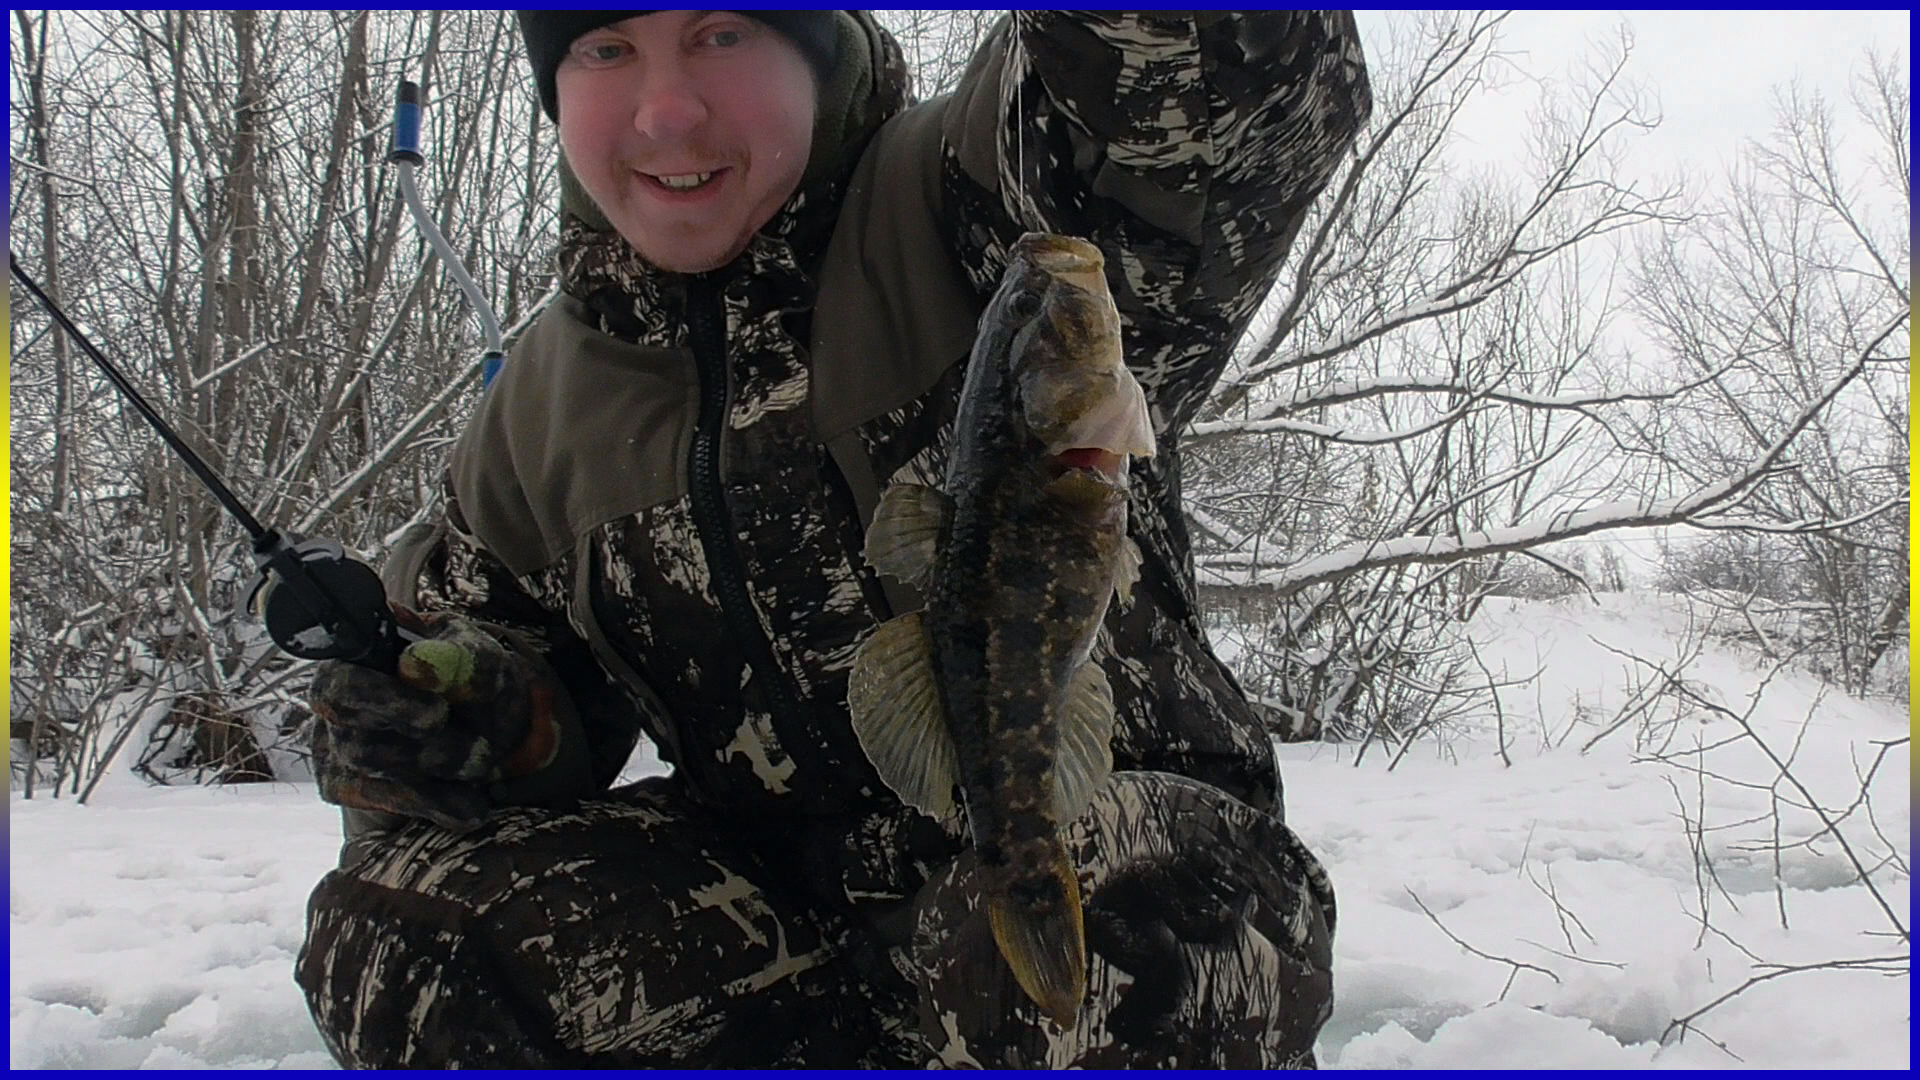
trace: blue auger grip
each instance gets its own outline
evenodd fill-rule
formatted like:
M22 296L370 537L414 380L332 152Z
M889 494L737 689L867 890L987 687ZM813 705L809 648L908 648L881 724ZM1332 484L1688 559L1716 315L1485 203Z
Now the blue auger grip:
M399 86L395 106L392 144L388 157L389 161L407 161L417 165L425 163L420 150L421 111L421 95L419 85L411 81L403 80Z

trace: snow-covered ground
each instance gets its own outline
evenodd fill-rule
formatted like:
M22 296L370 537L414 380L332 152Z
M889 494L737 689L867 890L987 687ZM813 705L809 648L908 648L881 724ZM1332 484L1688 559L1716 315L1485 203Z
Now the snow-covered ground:
M1289 819L1328 864L1340 895L1335 1011L1320 1043L1323 1066L1351 1068L1651 1067L1908 1068L1910 977L1857 969L1795 972L1755 985L1699 1018L1698 1033L1660 1045L1666 1027L1771 968L1911 954L1835 839L1801 843L1821 827L1783 787L1775 861L1773 769L1734 720L1695 711L1671 728L1670 755L1705 741L1711 778L1645 757L1632 726L1578 751L1631 696L1634 666L1596 642L1670 661L1680 648L1685 618L1650 599L1496 604L1476 623L1474 636L1492 670L1541 675L1503 700L1512 767L1501 764L1487 731L1412 750L1391 772L1377 747L1356 768L1350 748L1282 747ZM336 817L305 788L145 789L126 783L103 787L92 806L14 797L10 805L11 1067L324 1067L330 1064L290 977L308 891L336 855ZM1772 679L1752 712L1756 730L1827 807L1847 807L1881 741L1907 736L1906 708L1827 694L1810 678L1785 672ZM1903 929L1910 916L1910 757L1904 746L1880 763L1871 799L1839 824ZM1710 646L1690 669L1687 686L1741 714L1766 673L1749 655ZM1711 866L1703 928L1699 849ZM1674 718L1671 697L1651 715Z

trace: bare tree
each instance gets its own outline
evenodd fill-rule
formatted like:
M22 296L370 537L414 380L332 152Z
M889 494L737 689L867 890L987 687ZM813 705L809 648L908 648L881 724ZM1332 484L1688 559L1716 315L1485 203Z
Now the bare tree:
M1622 142L1655 122L1627 85L1628 40L1543 95L1527 178L1458 173L1448 156L1459 114L1514 70L1497 42L1504 15L1426 15L1400 41L1368 42L1377 100L1374 120L1301 231L1292 261L1185 442L1195 563L1217 616L1241 613L1241 672L1291 736L1408 739L1482 706L1490 680L1461 642L1461 622L1491 590L1514 587L1513 559L1572 582L1585 572L1548 545L1626 525L1681 522L1737 528L1788 551L1810 584L1781 603L1817 601L1846 638L1834 668L1862 678L1905 633L1905 537L1888 510L1905 498L1906 418L1893 383L1904 374L1907 253L1844 178L1823 112L1810 110L1742 174L1755 185L1745 214L1718 207L1690 233L1675 193L1629 182L1617 159ZM11 211L16 249L266 521L336 537L372 557L434 494L442 451L476 398L477 326L401 208L385 160L392 86L410 76L427 92L425 189L438 221L509 325L520 329L552 298L556 192L553 139L531 90L511 20L499 12L204 12L129 10L15 14L11 24ZM297 673L236 610L251 572L239 531L34 308L12 298L13 732L61 791L80 792L117 745L149 743L168 723L245 722L267 743L288 717ZM1636 312L1659 323L1685 374L1631 377L1610 346L1617 286L1590 253L1628 232L1648 232ZM998 12L886 12L928 98L951 87ZM1861 84L1885 152L1876 180L1908 201L1905 86L1888 66ZM1818 238L1793 260L1760 256Z
M1662 471L1672 483L1701 484L1750 460L1778 439L1782 420L1818 397L1831 399L1738 502L1691 524L1713 531L1706 543L1683 548L1671 561L1677 583L1740 614L1749 641L1776 659L1793 655L1855 695L1870 691L1879 663L1906 639L1910 588L1905 507L1908 501L1910 338L1910 90L1904 64L1869 57L1857 75L1852 117L1871 145L1868 155L1848 154L1842 120L1828 103L1791 88L1777 95L1775 131L1748 148L1696 229L1642 249L1634 295L1635 306L1673 360L1695 371L1720 371L1707 388L1648 424L1664 448Z
M1004 14L1004 10L886 10L874 12L875 17L899 43L914 78L913 94L917 100L928 100L950 91L956 87L979 43L994 23Z
M1784 507L1753 523L1763 492L1809 471L1809 458L1830 459L1857 487L1868 474L1886 481L1906 458L1905 424L1884 376L1905 379L1905 252L1876 243L1815 123L1799 124L1797 142L1764 162L1867 252L1850 266L1806 235L1767 232L1759 246L1845 289L1847 298L1790 319L1798 334L1831 336L1823 365L1794 365L1733 333L1759 316L1708 294L1690 262L1674 272L1692 284L1616 282L1606 252L1634 236L1650 251L1693 252L1721 218L1713 205L1698 221L1675 187L1646 191L1621 168L1622 141L1655 124L1626 82L1632 40L1598 53L1561 88L1547 90L1535 115L1530 183L1483 175L1450 184L1448 149L1460 111L1501 77L1500 15L1427 15L1401 40L1369 43L1376 69L1376 116L1300 235L1294 261L1185 444L1198 452L1189 478L1197 567L1212 599L1231 599L1243 620L1240 673L1272 707L1284 737L1407 738L1489 696L1467 669L1463 622L1520 558L1590 589L1591 582L1552 546L1629 526L1769 527L1796 537L1850 528L1852 548L1827 560L1822 580L1889 584L1851 603L1858 640L1846 663L1871 667L1868 638L1887 646L1905 611L1904 537L1866 540L1867 522L1885 522L1905 497L1904 484L1881 482L1852 500ZM1723 335L1698 343L1681 364L1634 362L1615 324L1647 311L1627 293L1718 311ZM1905 97L1885 77L1867 81L1894 188L1905 184ZM1715 455L1694 450L1703 412L1743 402L1747 418ZM1862 397L1879 403L1874 438L1833 439ZM1879 568L1898 551L1904 568L1891 578Z
M425 87L428 163L421 180L441 224L508 321L519 324L550 297L549 255L557 224L552 150L506 13L206 12L17 12L13 21L12 159L19 164L13 206L16 250L264 521L336 537L372 556L436 487L440 453L477 393L478 327L401 208L385 159L392 88L403 75ZM286 708L287 665L236 612L251 570L243 535L89 367L76 367L40 312L15 296L10 334L15 359L13 460L15 727L36 748L68 740L52 771L73 791L116 742L140 738L171 716L233 730L237 716L270 741Z
M1185 444L1196 452L1191 484L1197 567L1213 598L1231 598L1260 621L1247 642L1240 673L1276 708L1276 729L1286 737L1404 738L1488 695L1465 650L1460 627L1515 556L1579 576L1541 549L1553 542L1691 512L1692 505L1620 499L1637 486L1639 463L1617 451L1613 416L1685 390L1672 382L1630 386L1608 349L1613 281L1593 271L1600 245L1629 230L1669 228L1683 221L1676 190L1645 190L1621 174L1622 143L1656 124L1625 79L1631 40L1593 56L1564 89L1546 92L1535 120L1530 171L1523 182L1486 172L1454 177L1450 154L1460 113L1513 75L1498 40L1505 15L1451 13L1424 16L1393 41L1367 43L1375 72L1375 112L1355 151L1301 231L1292 262Z

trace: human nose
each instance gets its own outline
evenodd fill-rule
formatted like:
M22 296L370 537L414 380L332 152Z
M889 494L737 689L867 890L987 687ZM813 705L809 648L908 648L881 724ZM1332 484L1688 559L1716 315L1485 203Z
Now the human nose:
M677 68L654 71L643 88L634 115L634 126L641 135L661 141L683 137L701 125L707 117L707 108L695 82Z

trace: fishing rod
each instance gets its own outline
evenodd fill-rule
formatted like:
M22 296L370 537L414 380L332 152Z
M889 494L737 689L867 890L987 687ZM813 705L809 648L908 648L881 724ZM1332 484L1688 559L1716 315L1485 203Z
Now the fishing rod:
M258 577L248 605L260 616L274 643L298 659L337 659L395 674L400 651L419 636L398 626L377 573L364 563L349 557L337 542L289 535L262 525L212 467L181 438L120 368L108 359L25 270L9 248L9 271L59 326L90 357L249 536Z
M398 624L377 573L365 563L350 557L338 542L290 535L263 525L216 472L175 431L139 391L25 271L9 247L9 271L95 363L250 537L257 576L247 606L259 616L275 644L297 658L312 660L338 659L394 675L402 649L421 636ZM396 100L393 139L387 160L396 166L400 191L420 230L447 267L480 320L487 347L481 358L483 386L489 385L505 361L501 329L491 306L433 221L415 183L414 169L426 161L420 149L421 91L415 82L401 81Z
M399 189L420 231L443 262L479 318L487 347L481 359L483 389L488 386L504 363L503 338L498 320L489 303L435 223L417 188L414 171L426 161L420 147L422 93L418 84L404 79L399 85L396 97L391 147L386 159L396 167Z

